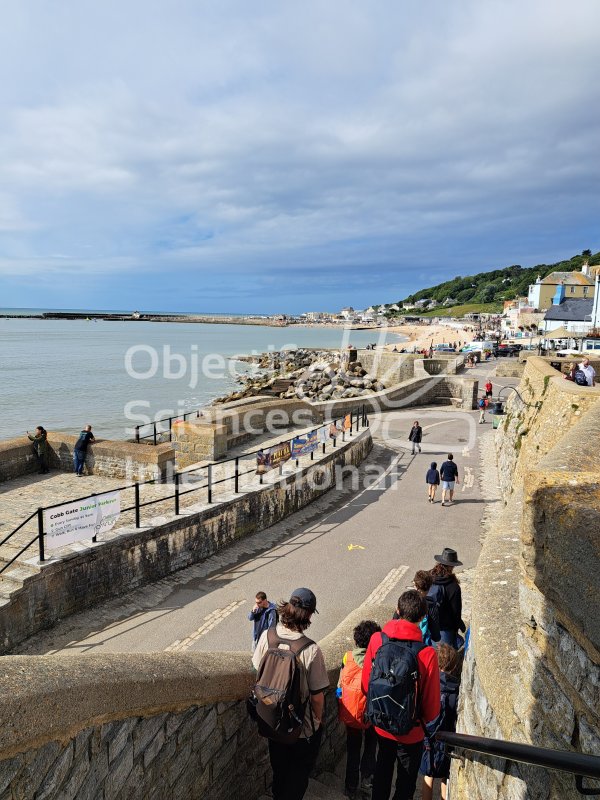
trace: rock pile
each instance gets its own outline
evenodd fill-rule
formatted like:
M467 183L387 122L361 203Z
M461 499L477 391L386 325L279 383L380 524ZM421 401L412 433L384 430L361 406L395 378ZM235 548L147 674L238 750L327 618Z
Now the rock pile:
M299 350L277 352L245 357L243 360L257 364L260 369L269 371L263 374L243 375L237 378L242 385L241 390L215 400L215 404L229 402L263 394L268 394L285 399L298 398L316 402L357 397L381 391L385 388L384 384L366 371L360 362L348 362L339 351L321 351L298 349ZM278 389L283 382L285 391Z
M360 362L355 362L343 365L338 362L325 365L314 364L298 378L290 388L280 396L287 398L296 397L309 400L314 402L357 397L384 390L385 385L365 370Z

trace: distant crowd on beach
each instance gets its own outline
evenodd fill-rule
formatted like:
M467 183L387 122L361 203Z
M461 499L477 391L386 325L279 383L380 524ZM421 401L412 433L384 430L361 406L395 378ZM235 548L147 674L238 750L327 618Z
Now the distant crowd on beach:
M373 620L362 620L353 630L354 647L340 655L341 661L337 691L338 717L346 729L345 797L357 799L389 800L396 769L394 800L411 800L421 773L423 800L432 800L435 779L440 781L442 798L446 798L450 767L450 751L435 738L439 732L455 730L462 658L468 639L462 616L462 592L454 568L462 565L455 550L448 547L434 557L436 564L431 570L417 570L411 587L401 594L389 621L382 628ZM247 619L252 623L252 663L256 673L256 683L248 701L248 712L258 725L258 733L267 738L273 778L272 791L274 800L302 800L320 749L324 724L325 693L330 683L320 646L304 634L318 608L315 594L308 587L293 590L288 601L273 603L264 591L258 591Z

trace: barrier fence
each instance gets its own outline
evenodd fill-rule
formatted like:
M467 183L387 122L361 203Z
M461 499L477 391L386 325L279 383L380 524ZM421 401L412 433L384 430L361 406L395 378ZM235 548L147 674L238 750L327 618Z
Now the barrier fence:
M318 434L323 429L327 429L326 439L317 443L325 455L328 443L335 449L338 438L343 441L349 436L370 425L365 405L341 417L327 421L307 432L281 441L277 444L255 450L233 458L207 464L201 467L173 472L173 492L151 500L142 500L141 487L171 482L170 477L152 479L112 489L105 493L97 493L38 508L0 542L0 547L5 544L20 530L36 516L38 530L34 538L22 547L17 554L1 565L0 575L37 541L40 562L45 561L45 547L44 512L70 504L94 501L103 494L124 492L134 490L134 501L132 505L120 509L120 514L134 512L135 528L141 528L142 508L172 500L174 513L179 515L182 497L206 489L206 502L212 504L215 491L221 485L232 482L234 494L240 493L240 483L244 477L251 474L259 476L259 484L263 485L265 474L272 469L277 469L278 476L282 476L284 462L294 460L297 468L299 464L299 457L291 458L293 441ZM290 457L279 461L270 469L267 462L268 455L275 451L283 449L289 444ZM232 464L232 474L216 479L214 470L225 468L228 464ZM315 448L310 450L310 461L314 460ZM249 460L252 468L246 469L245 465ZM91 537L93 542L97 541L97 534Z

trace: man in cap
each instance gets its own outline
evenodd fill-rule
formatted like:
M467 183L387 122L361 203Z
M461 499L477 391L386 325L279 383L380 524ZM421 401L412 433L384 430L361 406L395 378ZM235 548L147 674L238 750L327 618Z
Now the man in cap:
M324 691L330 686L323 655L319 646L311 640L296 656L304 668L310 698L307 704L300 738L291 744L269 739L269 752L273 775L273 800L301 800L306 792L310 773L317 759L322 736L322 722L325 699ZM292 641L304 638L304 631L310 626L312 614L317 613L316 597L310 589L300 588L293 591L289 601L280 603L277 608L279 621L275 628L280 649L291 649L285 640ZM251 662L257 671L268 648L268 630L260 636Z

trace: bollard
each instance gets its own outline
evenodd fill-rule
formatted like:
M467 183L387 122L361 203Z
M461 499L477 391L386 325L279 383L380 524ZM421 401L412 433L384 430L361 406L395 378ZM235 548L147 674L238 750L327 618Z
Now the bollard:
M175 480L175 514L179 516L180 510L179 484L180 474L176 471L174 476Z
M140 495L139 484L140 483L136 482L134 487L135 493L135 524L136 528L140 528Z

